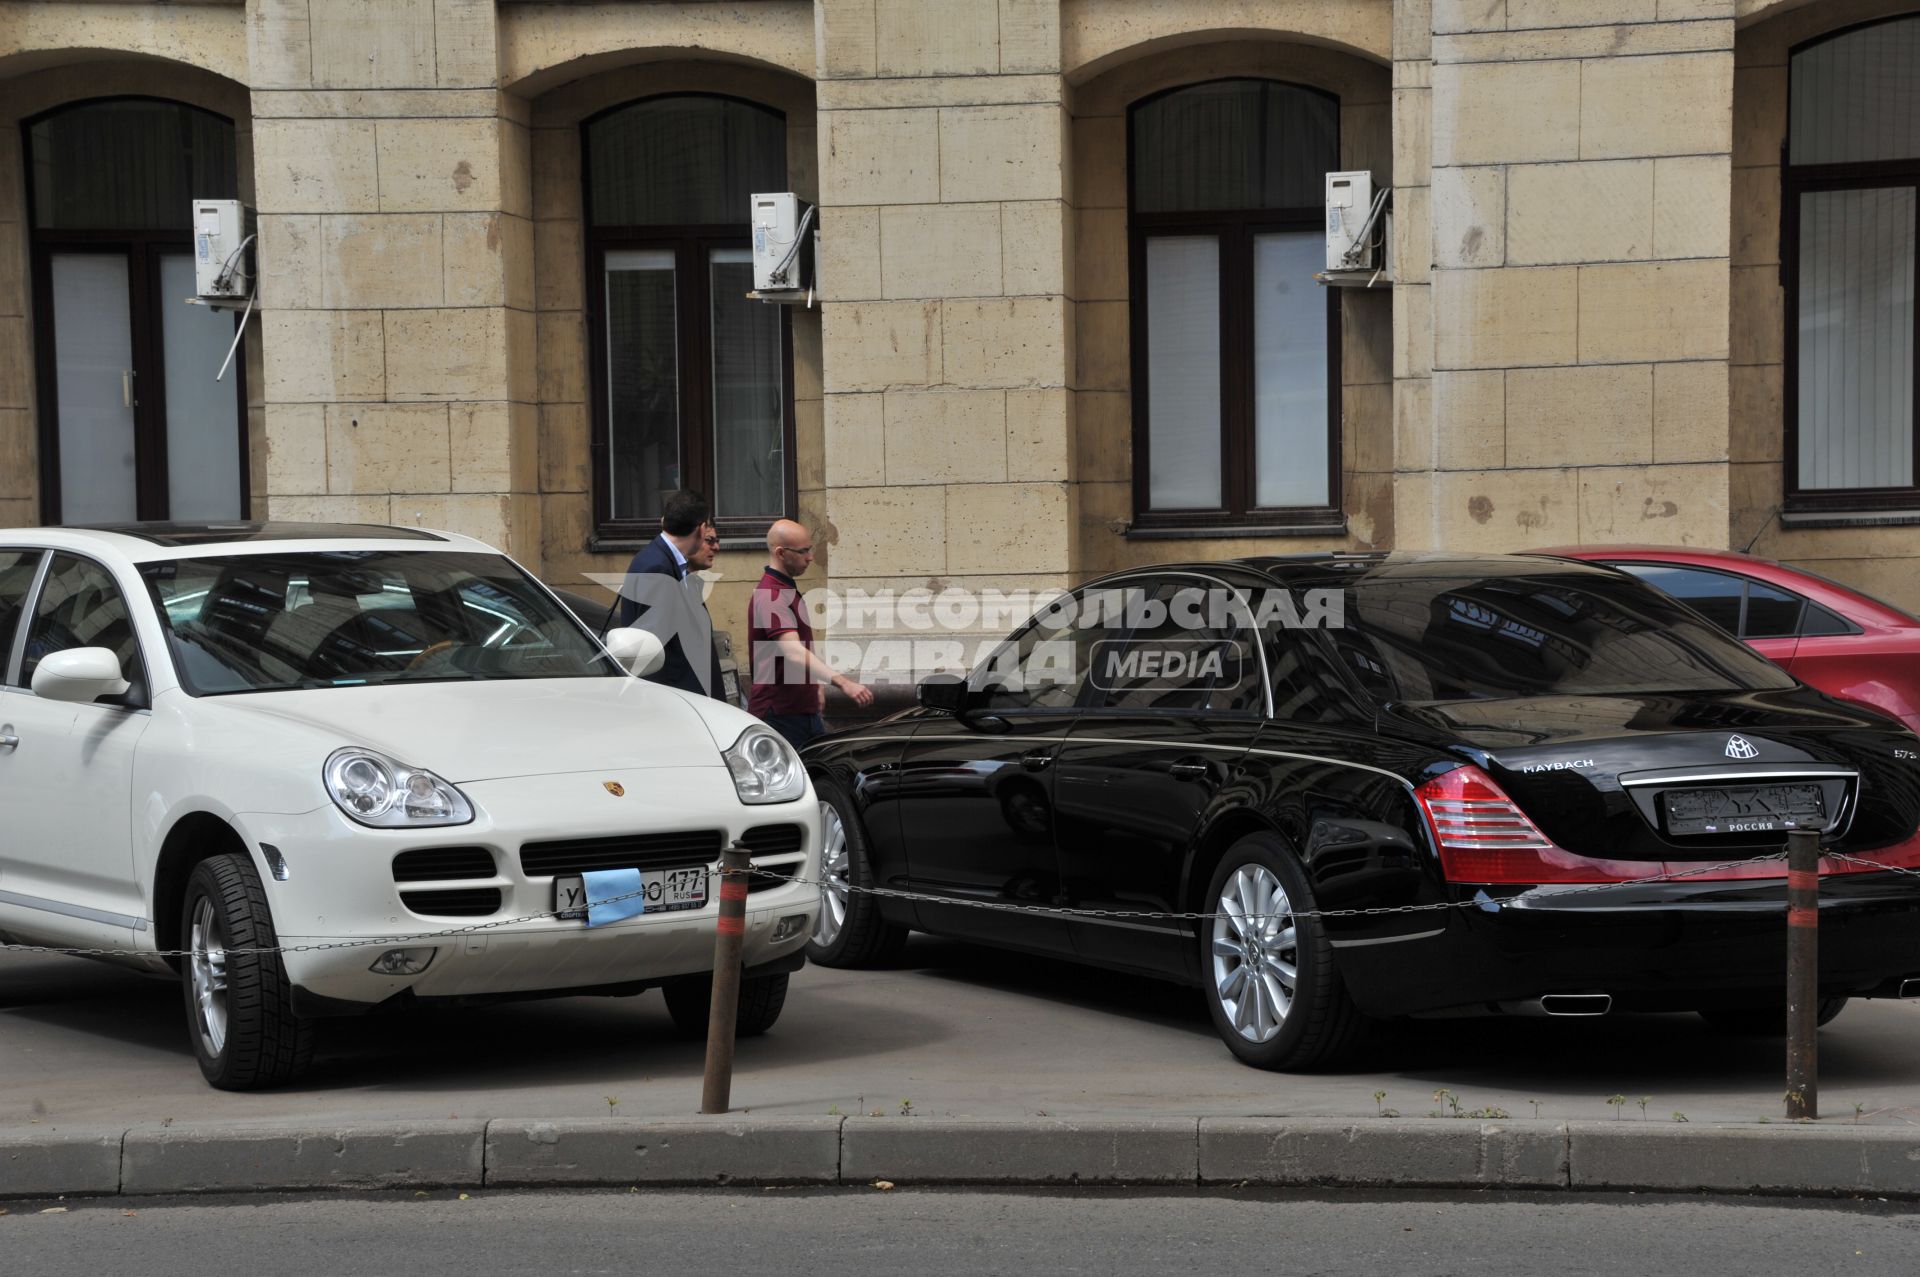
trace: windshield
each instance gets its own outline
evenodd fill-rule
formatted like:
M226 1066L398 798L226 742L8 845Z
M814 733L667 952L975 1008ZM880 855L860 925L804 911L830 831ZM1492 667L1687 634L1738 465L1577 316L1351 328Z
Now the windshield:
M538 584L502 555L466 552L410 551L331 551L179 559L143 565L141 572L168 633L169 647L182 683L193 696L392 683L579 677L624 677L624 672Z
M1343 626L1329 631L1345 665L1378 701L1419 703L1555 695L1624 696L1791 688L1796 684L1784 671L1651 587L1624 575L1543 571L1503 576L1446 574L1427 567L1396 574L1391 568L1348 587Z

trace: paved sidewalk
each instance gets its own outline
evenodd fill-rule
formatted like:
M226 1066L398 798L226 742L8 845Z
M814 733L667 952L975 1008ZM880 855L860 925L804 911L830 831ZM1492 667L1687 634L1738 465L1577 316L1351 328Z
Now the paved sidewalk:
M0 1194L436 1183L807 1181L1212 1182L1560 1185L1920 1193L1920 1007L1882 1002L1853 1005L1821 1037L1822 1124L1809 1130L1782 1124L1780 1043L1718 1037L1692 1016L1430 1022L1406 1027L1349 1072L1302 1076L1258 1073L1229 1058L1190 991L1069 966L918 939L898 969L860 973L809 969L795 979L785 1015L770 1035L742 1043L731 1119L697 1119L701 1048L674 1039L659 998L566 1000L424 1016L329 1022L313 1073L288 1090L232 1096L205 1088L187 1048L176 988L77 960L0 955Z

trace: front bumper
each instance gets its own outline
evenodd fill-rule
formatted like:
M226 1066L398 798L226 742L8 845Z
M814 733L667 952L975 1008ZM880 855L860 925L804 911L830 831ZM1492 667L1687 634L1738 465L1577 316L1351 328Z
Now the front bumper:
M1783 996L1786 964L1785 885L1780 879L1727 882L1675 883L1576 891L1536 888L1490 907L1470 903L1437 915L1442 921L1397 924L1422 938L1336 947L1336 960L1361 1010L1385 1017L1532 1000L1548 994L1606 992L1621 1010L1684 1010L1770 1002ZM1819 982L1822 996L1891 994L1904 977L1920 976L1920 878L1864 872L1822 879L1819 918Z
M710 766L494 780L461 785L476 806L476 819L467 825L427 830L373 830L356 825L331 806L296 816L249 816L246 823L292 985L302 1003L344 1014L407 994L416 999L488 999L650 985L711 970L718 908L717 861L706 904L700 909L644 915L600 927L554 918L553 876L524 873L518 852L523 842L716 830L727 845L752 828L769 824L798 824L803 832L799 852L756 857L754 864L811 880L818 877L821 838L817 804L810 792L792 804L742 805L724 768ZM748 968L770 967L801 953L820 905L817 887L789 884L765 886L749 895L742 960ZM488 878L395 884L393 858L407 850L481 848L491 855L495 873ZM499 908L484 916L436 917L410 911L401 895L439 887L499 890ZM426 971L414 976L378 974L368 969L382 953L394 948L433 949ZM278 880L260 849L273 846L288 873ZM793 934L774 940L780 919L804 918ZM626 791L616 799L604 783L610 780Z

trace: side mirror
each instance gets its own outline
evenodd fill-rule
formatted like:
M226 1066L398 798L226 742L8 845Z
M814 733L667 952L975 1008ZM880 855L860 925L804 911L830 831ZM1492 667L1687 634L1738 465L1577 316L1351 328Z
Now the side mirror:
M103 696L120 695L130 690L118 659L111 650L99 646L64 650L48 655L39 662L31 679L31 689L37 697L61 702L90 703Z
M917 702L924 708L950 713L958 717L965 713L968 703L968 686L965 679L949 674L935 674L928 677L917 686Z
M636 628L617 628L608 632L605 639L607 650L620 664L636 676L645 677L659 670L665 663L666 655L663 641L650 631Z

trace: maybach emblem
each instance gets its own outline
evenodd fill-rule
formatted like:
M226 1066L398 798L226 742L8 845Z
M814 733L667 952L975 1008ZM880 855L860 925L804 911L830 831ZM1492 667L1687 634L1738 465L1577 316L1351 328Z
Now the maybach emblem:
M621 783L614 781L603 781L603 786L608 793L616 798L624 796L625 790Z
M1743 760L1755 758L1759 752L1756 746L1737 734L1729 738L1725 748L1725 755L1730 758Z

